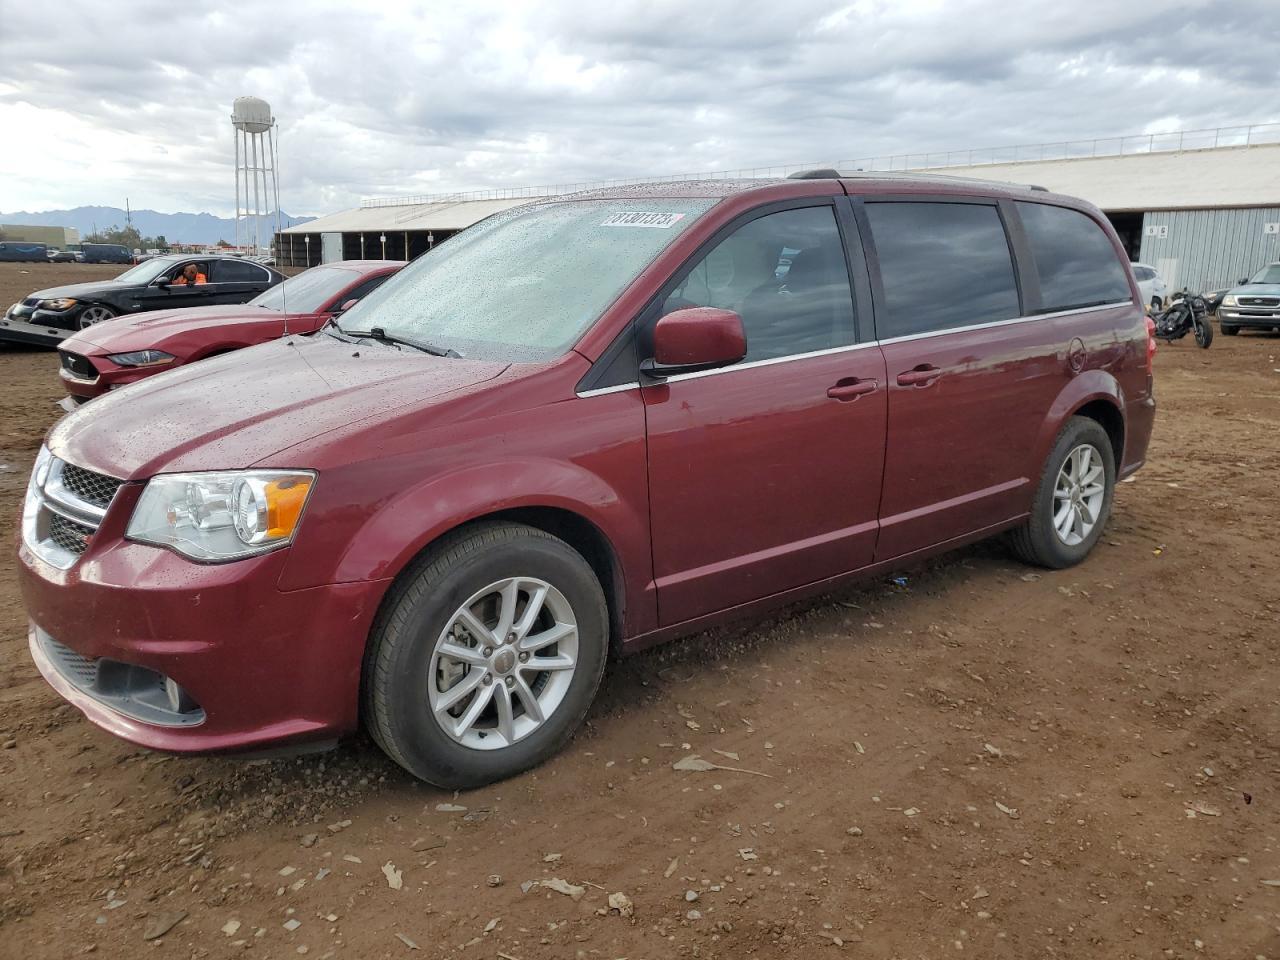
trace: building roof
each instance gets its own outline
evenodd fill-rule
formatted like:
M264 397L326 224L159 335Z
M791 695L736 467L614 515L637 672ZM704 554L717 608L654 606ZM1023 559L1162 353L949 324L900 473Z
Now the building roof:
M1145 153L1114 156L945 167L946 175L989 180L1029 182L1039 183L1056 193L1080 197L1109 212L1280 206L1280 144L1259 145Z
M461 230L492 214L529 202L526 198L514 199L496 199L397 204L393 202L381 202L329 215L282 230L284 234L351 233L371 233L432 230L451 231Z

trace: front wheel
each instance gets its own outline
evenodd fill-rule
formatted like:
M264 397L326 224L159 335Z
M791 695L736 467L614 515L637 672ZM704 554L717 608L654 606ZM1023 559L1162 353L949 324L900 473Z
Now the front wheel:
M104 306L92 305L84 309L80 314L77 321L79 329L83 330L100 323L114 318L117 314L112 310Z
M1111 510L1115 487L1116 467L1109 436L1097 421L1082 417L1072 417L1063 428L1045 464L1029 520L1010 534L1010 544L1015 554L1025 562L1056 569L1075 565L1086 557L1100 537Z
M1206 349L1211 345L1213 338L1213 330L1208 318L1193 317L1194 336L1197 344L1202 348Z
M1219 324L1222 334L1229 336L1236 336L1239 332L1239 327L1223 324L1220 322Z
M447 538L423 556L392 590L375 627L365 664L364 699L366 726L387 754L416 777L447 789L473 788L518 774L552 756L578 728L600 684L608 652L609 619L601 584L582 556L557 537L524 525L505 523L474 527Z

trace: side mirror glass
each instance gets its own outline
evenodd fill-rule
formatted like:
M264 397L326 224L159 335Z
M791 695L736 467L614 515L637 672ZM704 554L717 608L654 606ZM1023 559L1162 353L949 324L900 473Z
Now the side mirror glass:
M660 378L676 374L726 366L742 360L747 351L746 335L739 315L733 311L709 307L695 307L675 311L659 319L654 329L654 357L643 362L640 369L650 377Z

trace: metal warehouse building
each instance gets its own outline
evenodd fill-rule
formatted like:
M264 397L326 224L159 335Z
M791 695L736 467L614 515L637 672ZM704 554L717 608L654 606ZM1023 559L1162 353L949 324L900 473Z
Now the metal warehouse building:
M410 197L365 200L359 208L330 215L283 230L276 236L275 251L278 264L286 266L312 266L322 262L352 259L379 259L410 260L427 251L442 240L492 214L526 202L527 198L493 199L449 199Z
M712 177L777 177L805 168L832 167L841 170L920 172L1038 184L1056 192L1083 197L1107 212L1132 259L1156 267L1171 288L1211 289L1235 284L1268 262L1280 260L1280 123L1241 127L865 159L830 163L809 163L667 177L641 177L609 184ZM300 266L341 259L373 258L412 259L462 229L490 215L541 196L604 184L568 184L554 188L523 188L439 197L378 198L364 201L360 207L286 229L275 238L278 263Z

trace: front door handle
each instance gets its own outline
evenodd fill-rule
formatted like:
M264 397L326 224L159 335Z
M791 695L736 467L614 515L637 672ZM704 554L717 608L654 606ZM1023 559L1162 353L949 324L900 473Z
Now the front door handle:
M910 386L925 387L930 385L942 375L942 370L930 364L922 364L908 371L900 372L896 377L896 383L900 386Z
M854 378L843 378L827 390L827 397L846 402L855 400L860 396L874 392L878 389L878 381L869 379L861 380Z

